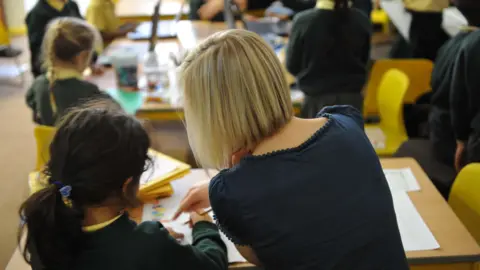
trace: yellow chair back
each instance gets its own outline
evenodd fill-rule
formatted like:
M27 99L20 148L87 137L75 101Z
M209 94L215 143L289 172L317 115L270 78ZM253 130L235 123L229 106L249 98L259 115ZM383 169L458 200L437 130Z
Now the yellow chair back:
M409 86L409 79L405 73L397 69L391 69L385 73L380 83L377 95L377 104L380 116L380 126L383 130L388 131L389 134L394 134L397 136L407 136L403 119L403 103L405 95Z
M480 244L480 163L472 163L463 168L458 175L453 185L449 198L449 204L456 214L479 244Z
M364 102L364 116L370 116L379 114L376 100L378 88L384 74L389 70L393 68L397 69L405 73L408 77L410 81L410 84L406 93L404 102L409 103L413 103L422 95L430 91L431 87L430 88L431 75L433 68L433 64L430 60L424 59L382 59L376 61L371 71L369 81L366 90Z
M52 127L39 125L34 128L34 134L36 142L37 149L37 153L36 164L35 170L38 171L42 170L46 163L50 158L49 146L53 138L56 129Z

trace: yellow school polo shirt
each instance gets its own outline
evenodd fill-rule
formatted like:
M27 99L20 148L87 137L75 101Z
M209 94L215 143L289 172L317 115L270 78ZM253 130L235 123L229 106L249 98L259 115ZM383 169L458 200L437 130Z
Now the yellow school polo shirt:
M113 32L117 31L120 26L119 20L116 16L115 11L115 3L111 0L91 0L87 10L86 16L86 20L91 24L95 26L99 31L104 32Z
M68 1L54 0L47 0L48 5L49 5L53 8L59 11L62 11L67 2Z

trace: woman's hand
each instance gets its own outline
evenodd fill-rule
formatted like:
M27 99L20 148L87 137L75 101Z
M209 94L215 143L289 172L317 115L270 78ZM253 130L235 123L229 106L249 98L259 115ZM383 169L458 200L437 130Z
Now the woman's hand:
M182 213L187 212L195 212L200 213L206 208L210 207L209 194L209 185L210 181L203 181L196 184L190 189L185 197L180 204L180 205L173 218L174 220L178 218Z
M462 163L462 159L464 154L465 148L465 143L461 141L457 141L457 146L455 154L455 167L458 172L461 170Z

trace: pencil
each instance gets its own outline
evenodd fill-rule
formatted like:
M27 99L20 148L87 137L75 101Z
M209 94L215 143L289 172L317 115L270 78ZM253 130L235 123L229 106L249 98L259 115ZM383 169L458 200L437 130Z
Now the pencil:
M209 208L200 213L198 214L202 216L207 214L211 212L212 212L212 208ZM186 225L190 223L190 220L188 220L188 221L183 224Z

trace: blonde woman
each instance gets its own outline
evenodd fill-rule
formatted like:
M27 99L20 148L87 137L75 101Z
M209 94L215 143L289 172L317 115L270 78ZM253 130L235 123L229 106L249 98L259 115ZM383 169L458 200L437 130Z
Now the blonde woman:
M180 80L185 92L185 114L189 139L196 158L203 167L221 169L220 173L209 182L194 187L183 201L177 213L195 211L211 205L221 228L234 242L243 256L250 262L266 269L380 269L399 270L408 269L399 233L390 192L379 161L363 130L363 122L359 112L348 106L327 107L314 119L294 118L289 89L283 74L281 65L269 45L254 33L242 30L231 30L213 35L188 56L181 68Z

